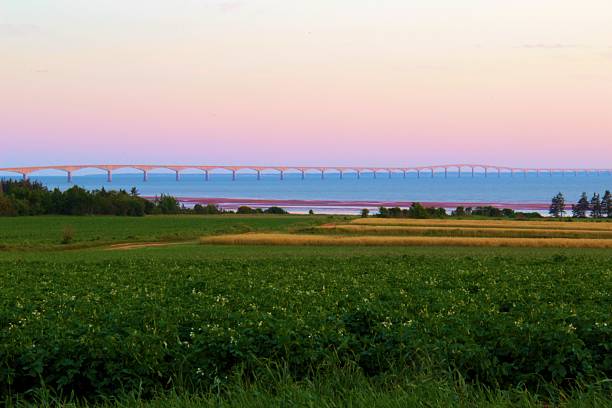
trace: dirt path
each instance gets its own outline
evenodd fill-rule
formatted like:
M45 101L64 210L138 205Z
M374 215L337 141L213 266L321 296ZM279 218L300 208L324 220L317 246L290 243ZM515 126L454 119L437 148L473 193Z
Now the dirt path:
M128 243L114 244L109 246L106 250L126 250L143 248L154 247L161 247L166 246L183 244L185 242L139 242L135 243Z

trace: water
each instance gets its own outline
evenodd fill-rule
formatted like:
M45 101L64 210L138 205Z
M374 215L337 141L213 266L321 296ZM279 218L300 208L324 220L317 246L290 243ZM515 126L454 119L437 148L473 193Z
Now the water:
M236 180L232 181L231 174L211 173L209 181L205 181L203 174L186 173L181 175L181 180L177 182L174 173L149 173L149 180L144 182L141 173L114 173L112 183L108 183L104 174L73 175L73 184L68 183L65 175L32 175L29 179L41 182L50 188L66 189L76 184L87 189L130 189L135 186L142 196L153 196L168 194L178 197L271 199L282 200L326 200L353 201L357 200L386 202L401 201L437 202L526 203L548 204L554 195L561 191L565 196L567 202L575 202L584 190L590 197L595 192L603 193L606 189L612 189L612 176L606 173L553 175L543 174L514 175L506 174L489 174L487 178L481 172L472 177L463 173L459 179L457 173L449 172L447 179L442 172L431 178L430 173L417 178L415 174L408 174L406 178L394 173L390 179L386 173L379 173L375 179L372 173L362 173L359 180L355 174L347 173L340 179L339 174L329 172L322 181L320 174L308 173L303 181L299 173L285 173L284 180L280 180L278 174L262 174L262 179L258 181L255 174L237 174ZM357 211L348 203L338 205L334 210Z

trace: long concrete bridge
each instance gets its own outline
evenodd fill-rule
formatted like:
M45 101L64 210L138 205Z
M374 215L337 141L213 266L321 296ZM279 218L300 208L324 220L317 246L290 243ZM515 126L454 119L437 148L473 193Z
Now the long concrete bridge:
M276 171L282 181L286 172L299 172L303 180L307 172L320 173L321 178L324 178L326 173L335 172L342 178L345 173L354 173L359 179L363 173L371 173L375 179L379 173L385 173L390 179L395 174L400 174L404 178L410 173L416 174L419 179L424 174L433 178L438 172L448 178L449 171L455 171L460 178L465 171L474 178L475 172L482 173L487 177L492 173L500 177L503 172L512 176L519 174L526 176L531 173L536 175L545 174L551 176L555 174L571 174L575 176L581 174L612 175L612 168L543 168L513 167L482 164L459 163L422 166L402 167L341 166L289 166L229 165L177 165L155 164L127 164L61 165L14 167L0 168L0 172L20 174L25 181L29 176L38 172L51 170L62 171L66 173L68 182L72 182L73 174L86 169L106 172L108 182L112 181L113 172L122 169L132 169L142 172L144 181L148 180L149 173L155 170L164 169L175 172L177 181L179 181L181 172L189 170L201 171L208 182L211 173L216 170L231 172L232 180L236 180L237 172L244 171L256 172L258 181L264 171Z

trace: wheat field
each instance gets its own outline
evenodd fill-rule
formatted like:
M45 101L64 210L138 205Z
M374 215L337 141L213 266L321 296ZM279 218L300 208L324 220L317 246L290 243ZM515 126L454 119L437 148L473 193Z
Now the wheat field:
M559 248L612 248L612 240L600 239L548 238L535 238L461 237L379 236L346 236L268 233L249 233L245 234L235 234L203 237L199 240L201 244L235 245L285 245L308 246L326 246L330 245L353 246L457 246L480 247L521 247L544 248L548 247Z
M510 228L533 229L548 229L603 231L612 231L612 222L599 222L577 221L566 222L562 221L527 221L505 220L470 220L426 219L386 218L360 218L350 221L352 225L377 225L400 226L430 226L472 228Z
M474 226L464 227L451 226L401 225L375 225L335 224L316 227L310 230L325 233L339 233L373 235L387 234L391 235L436 236L481 237L534 238L577 238L612 239L612 230L582 229L566 228L568 229L553 228L549 229L541 228L511 228L499 226L479 227Z

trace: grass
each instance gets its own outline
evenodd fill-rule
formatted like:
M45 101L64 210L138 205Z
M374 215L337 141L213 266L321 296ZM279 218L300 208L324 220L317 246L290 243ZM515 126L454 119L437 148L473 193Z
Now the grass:
M461 246L494 247L571 248L597 248L612 249L612 240L606 239L572 238L521 238L471 237L440 237L418 236L348 236L326 235L292 234L282 233L251 233L247 234L234 234L204 237L200 238L200 244L245 245L288 245L311 246L337 245L346 246Z
M173 216L122 217L108 216L94 216L74 217L58 216L20 217L10 218L0 216L0 249L28 250L33 249L76 249L128 242L172 242L194 240L203 235L257 231L286 231L291 229L316 225L333 220L333 217L313 216L234 215L214 216L177 215ZM66 231L71 233L67 240Z
M158 395L145 401L136 394L126 395L118 401L97 403L77 402L67 403L44 393L37 395L34 403L16 401L6 405L17 407L56 407L139 408L256 407L316 407L327 408L350 407L387 407L391 408L414 407L455 407L460 408L485 407L489 408L540 407L550 406L550 400L519 387L508 390L492 390L467 384L460 379L440 378L424 372L416 376L399 375L376 379L366 377L358 370L347 368L335 371L331 375L319 376L307 381L296 380L285 370L269 367L255 382L247 383L239 375L229 383L198 393L189 393L173 391ZM595 386L584 389L576 389L556 397L555 406L567 408L580 407L606 407L610 401L605 388Z
M299 232L324 224L345 225L350 219L306 216L180 217L119 218L115 217L54 217L0 219L0 245L8 235L14 251L0 252L0 405L133 407L352 406L433 406L472 407L611 406L610 370L602 359L611 348L611 249L543 247L456 247L456 238L438 237L305 235ZM224 234L245 231L235 239L254 236L277 237L277 241L260 245L203 245L189 241L199 236L204 241L225 239ZM111 244L158 242L167 234L176 236L175 245L108 251ZM432 246L384 246L388 239L440 239ZM312 246L295 244L295 239L334 239L334 245ZM67 251L62 248L85 243L97 235L104 246ZM64 225L73 225L76 244L60 245ZM368 246L355 246L349 239L367 238ZM40 236L35 236L36 219L40 221Z

